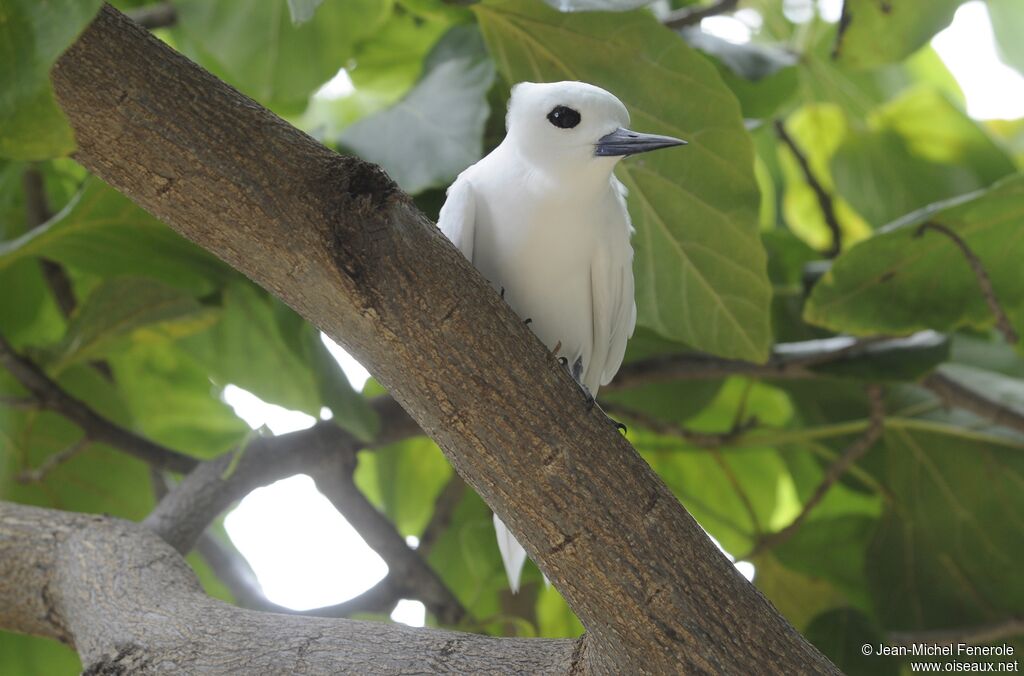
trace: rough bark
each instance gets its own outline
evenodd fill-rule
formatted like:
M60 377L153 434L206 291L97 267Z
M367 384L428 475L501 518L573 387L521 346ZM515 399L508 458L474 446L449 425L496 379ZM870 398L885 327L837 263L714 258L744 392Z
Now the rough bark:
M176 551L143 526L103 516L75 514L0 502L0 626L49 637L74 645L88 674L217 673L230 674L449 673L538 673L569 669L576 641L503 639L377 623L287 615L241 609L207 597L189 567Z
M267 288L345 347L364 364L444 451L462 477L492 506L571 605L590 633L576 666L595 673L835 673L835 668L806 642L730 564L647 465L597 408L590 408L568 374L473 269L379 169L355 159L338 156L188 61L107 6L56 66L52 75L59 100L76 132L78 161L161 219ZM177 572L174 583L157 592L91 571L102 584L68 592L74 617L91 613L82 594L117 591L113 612L64 626L87 659L95 659L119 632L134 637L152 622L189 630L177 635L178 651L200 640L213 649L219 631L231 636L225 654L276 652L298 640L270 629L283 621L207 605L196 615L175 593L202 604ZM364 655L375 631L353 630L315 643L338 654ZM406 654L435 640L435 632L407 633L389 649ZM535 655L551 650L544 672L566 668L563 643L537 642ZM67 546L77 574L88 575L85 548ZM36 596L47 586L40 575L28 579ZM152 621L138 614L139 606L158 608ZM461 636L475 646L501 644ZM465 671L487 670L481 660Z

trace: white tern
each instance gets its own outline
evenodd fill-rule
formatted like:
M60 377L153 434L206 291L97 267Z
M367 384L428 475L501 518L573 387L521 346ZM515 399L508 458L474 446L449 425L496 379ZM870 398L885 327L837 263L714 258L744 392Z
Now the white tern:
M626 189L613 175L615 164L625 156L686 143L673 137L630 132L628 110L612 93L582 82L521 83L512 87L506 122L507 133L502 143L480 161L463 171L450 187L438 223L441 230L482 273L549 349L571 366L574 378L593 396L619 369L636 320L630 237L633 230L625 203ZM526 553L495 514L499 547L512 590L517 591Z

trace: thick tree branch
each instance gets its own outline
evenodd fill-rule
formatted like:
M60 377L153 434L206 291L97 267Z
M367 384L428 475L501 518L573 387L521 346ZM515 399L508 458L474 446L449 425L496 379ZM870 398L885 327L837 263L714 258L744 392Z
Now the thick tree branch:
M739 5L739 0L715 0L712 5L680 8L668 14L662 21L665 26L676 29L699 24L703 19L734 10Z
M869 424L863 434L850 444L828 468L823 479L805 503L797 516L784 528L761 538L750 553L741 558L749 559L767 550L778 546L789 540L795 535L811 513L822 501L829 491L848 469L868 452L882 435L885 416L883 392L880 386L872 385L867 388L870 409Z
M915 236L921 237L928 229L946 235L961 252L974 274L983 297L994 317L997 328L1008 344L1015 344L1019 342L1019 337L998 299L989 276L982 262L960 235L950 228L942 224L932 221L927 221L918 227Z
M664 485L599 410L589 408L568 374L454 247L375 166L336 155L206 73L107 6L51 71L57 97L76 133L79 162L176 229L270 290L340 343L375 375L445 452L457 470L497 512L568 601L590 632L582 668L606 671L835 672L833 666L811 646L731 566Z
M0 618L0 628L50 637L75 646L88 673L233 673L258 674L393 673L513 673L570 672L576 641L500 639L429 629L414 629L398 625L258 612L239 608L206 597L185 561L163 541L139 525L101 516L76 514L0 502Z
M834 206L833 200L811 168L808 159L799 146L786 129L783 120L775 120L774 124L777 136L789 148L817 199L825 222L831 234L832 240L831 244L822 254L829 258L834 258L840 253L842 246L842 230Z
M175 472L187 472L195 466L196 462L193 458L156 443L117 425L101 416L85 404L67 393L31 362L17 354L6 340L0 335L0 363L37 400L41 407L63 415L80 427L91 441L105 443L120 449L152 465Z

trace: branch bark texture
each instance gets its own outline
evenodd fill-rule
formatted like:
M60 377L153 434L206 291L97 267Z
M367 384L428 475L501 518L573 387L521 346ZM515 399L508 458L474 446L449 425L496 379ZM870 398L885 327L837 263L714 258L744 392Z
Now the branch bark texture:
M50 637L75 646L88 673L110 674L199 673L250 674L436 673L538 673L551 669L569 670L575 641L503 639L369 622L287 615L241 609L207 597L189 567L175 550L141 525L101 516L76 514L0 502L0 627Z
M181 233L210 250L284 300L357 357L440 446L461 475L491 505L565 597L590 632L576 666L594 673L836 673L834 667L795 631L728 562L649 467L596 407L590 408L568 374L459 253L377 167L333 153L185 59L108 6L56 64L52 76L59 101L76 131L78 161ZM245 623L207 608L207 614L192 615L197 633L227 627L245 646L267 645L262 622L244 615ZM567 666L559 642L543 672ZM331 647L354 645L351 639L333 638ZM431 631L411 642L433 640ZM160 609L189 611L173 603ZM551 642L537 642L539 655Z

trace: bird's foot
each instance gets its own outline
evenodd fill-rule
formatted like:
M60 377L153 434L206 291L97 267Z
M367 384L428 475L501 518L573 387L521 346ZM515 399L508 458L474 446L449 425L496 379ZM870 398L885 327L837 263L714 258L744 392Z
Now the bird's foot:
M524 321L524 325L528 326L529 325L533 322L532 318L526 318Z

